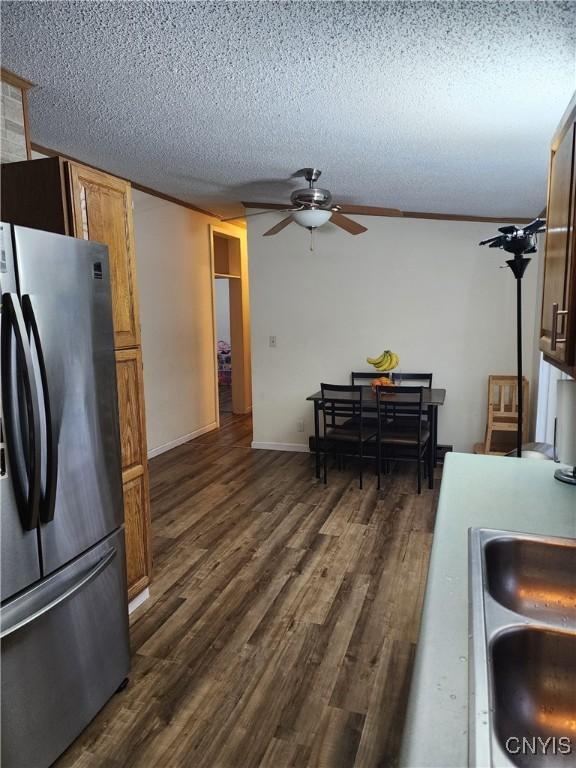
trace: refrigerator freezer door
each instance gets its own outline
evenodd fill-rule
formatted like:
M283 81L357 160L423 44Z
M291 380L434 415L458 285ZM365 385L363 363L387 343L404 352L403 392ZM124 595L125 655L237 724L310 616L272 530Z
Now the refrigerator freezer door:
M2 648L2 746L1 763L4 768L46 768L66 749L114 693L129 672L128 618L127 611L123 528L77 560L4 606L0 628Z
M120 447L108 258L106 247L95 243L15 226L16 260L22 304L33 317L45 366L45 377L50 399L50 416L57 446L57 472L53 520L42 525L41 530L44 575L49 574L92 546L122 524L123 518ZM47 461L48 446L46 424L44 420L44 454Z
M2 403L1 409L0 446L2 453L0 464L0 536L1 548L0 561L1 571L0 575L1 599L3 601L39 580L41 575L38 545L38 534L36 530L25 530L17 505L14 482L14 471L18 471L18 467L13 466L7 449L4 414L2 409L18 405ZM17 287L11 240L11 227L6 224L0 224L0 295L9 294L15 295ZM0 336L2 329L2 308L0 308ZM15 371L16 366L14 357L11 361L11 368Z

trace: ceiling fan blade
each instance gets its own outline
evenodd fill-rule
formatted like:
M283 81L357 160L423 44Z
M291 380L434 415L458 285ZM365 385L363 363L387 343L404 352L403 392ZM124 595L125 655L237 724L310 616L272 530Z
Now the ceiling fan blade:
M524 233L533 233L545 231L545 220L538 218L523 228Z
M276 234L290 224L293 220L290 215L282 220L270 229L263 234L263 236L271 236Z
M509 225L498 228L498 231L504 234L511 234L517 231L518 229L519 228L514 225Z
M292 211L298 209L290 208L284 209L276 209L264 210L260 211L250 214L245 214L233 217L220 219L223 222L233 221L235 220L257 216L274 212L285 212Z
M479 244L480 246L494 243L497 241L505 242L505 237L503 236L497 236L481 241Z
M333 212L330 221L344 230L353 235L357 235L367 231L367 228L338 212Z

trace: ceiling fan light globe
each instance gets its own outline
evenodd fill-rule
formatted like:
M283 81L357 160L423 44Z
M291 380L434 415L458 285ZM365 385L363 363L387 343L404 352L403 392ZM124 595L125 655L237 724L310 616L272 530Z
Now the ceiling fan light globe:
M292 213L293 220L298 224L306 228L317 228L328 222L332 216L332 210L314 209L309 209L307 210L296 211Z

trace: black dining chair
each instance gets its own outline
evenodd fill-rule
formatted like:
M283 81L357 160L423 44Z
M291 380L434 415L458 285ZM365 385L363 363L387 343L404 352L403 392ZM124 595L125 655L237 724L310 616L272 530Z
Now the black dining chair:
M369 372L364 371L362 372L352 371L350 375L352 385L359 386L369 387L373 379L379 378L379 375L377 371ZM377 417L375 411L370 411L364 414L367 422L375 426Z
M362 371L364 372L352 371L350 375L351 385L369 386L372 380L379 378L380 374L375 370L371 372Z
M323 455L324 484L327 484L327 458L329 452L348 454L352 449L359 458L360 467L359 480L359 487L363 488L363 471L364 445L376 437L377 431L375 423L367 421L363 408L363 387L356 385L339 385L322 383L320 408L323 415L323 434L321 440L321 448Z
M433 373L412 373L392 372L390 377L396 386L404 384L407 386L419 386L426 389L431 389L432 385ZM394 417L399 419L416 418L417 414L417 406L409 405L397 407ZM427 407L422 411L421 418L430 422L430 418Z
M397 385L379 387L376 395L377 413L377 461L378 489L381 485L382 461L412 461L417 463L417 484L418 494L421 494L423 461L426 461L429 488L433 489L433 457L430 425L422 419L422 410L423 387L404 386ZM415 418L401 420L396 417L397 411L402 408L402 395L417 395L417 402L409 404L414 410Z

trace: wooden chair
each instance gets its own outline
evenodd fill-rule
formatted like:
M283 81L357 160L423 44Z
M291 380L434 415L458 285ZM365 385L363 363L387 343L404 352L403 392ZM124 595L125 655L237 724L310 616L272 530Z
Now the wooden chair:
M363 488L363 472L364 446L366 442L373 440L376 434L376 427L373 421L368 423L363 411L362 386L340 385L334 385L321 383L322 399L320 405L323 416L323 435L321 441L321 448L323 455L324 484L327 484L327 457L329 452L349 454L351 450L359 457L360 466L359 481L359 487Z
M378 388L377 397L378 432L376 437L377 443L377 458L378 488L381 488L381 480L382 460L403 461L413 461L417 463L417 484L418 494L421 494L422 476L422 467L425 459L428 477L429 489L433 489L433 457L431 433L430 427L422 418L422 387L400 386L383 386ZM415 406L415 418L407 419L403 421L394 418L390 421L390 412L398 408L401 401L397 400L403 394L419 394L419 401Z
M474 453L496 455L507 455L514 447L518 421L518 395L517 378L512 375L490 375L488 381L488 393L487 422L484 442L474 444ZM523 398L524 408L522 433L524 442L528 442L529 422L529 381L524 377L523 382Z

